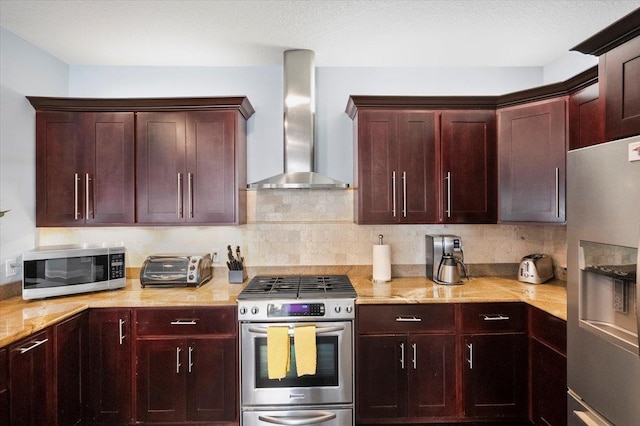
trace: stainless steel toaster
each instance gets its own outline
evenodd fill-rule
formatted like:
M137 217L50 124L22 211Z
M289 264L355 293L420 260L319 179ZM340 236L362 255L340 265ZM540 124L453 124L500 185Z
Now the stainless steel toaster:
M554 273L552 260L547 254L530 254L522 258L519 266L518 277L518 281L536 284L543 283L554 277Z
M213 272L211 254L206 254L201 256L185 255L153 255L148 257L143 264L140 273L140 283L143 288L148 286L163 287L184 287L191 286L198 287L211 279Z

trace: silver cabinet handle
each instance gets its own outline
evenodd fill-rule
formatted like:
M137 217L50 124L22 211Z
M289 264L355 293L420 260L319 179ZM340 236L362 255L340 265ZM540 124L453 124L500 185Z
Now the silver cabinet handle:
M188 351L188 372L190 373L192 372L193 362L193 354L194 348L191 346L189 346Z
M171 321L170 325L196 325L197 323L197 319L178 319Z
M403 171L402 177L403 185L403 217L407 218L407 186L406 171Z
M396 323L397 322L420 322L423 320L420 318L418 318L414 316L411 317L407 317L399 316L395 318Z
M560 216L560 202L559 198L560 186L560 171L558 167L556 167L555 170L555 213L557 218L561 217Z
M466 345L469 350L469 357L467 360L467 361L469 365L469 369L473 369L473 343L471 343Z
M48 338L46 338L42 340L36 340L33 344L29 346L24 348L20 348L20 354L23 354L30 351L35 348L47 342L48 340Z
M446 213L448 218L451 217L451 173L447 172L445 179L447 183L447 190L446 188L447 194L447 202Z
M86 173L85 176L85 219L89 219L89 215L90 201L89 197L90 195L90 183L91 179L88 173Z
M182 173L177 173L177 206L178 218L182 218L183 217L183 213L182 180Z
M79 219L78 198L78 191L79 193L78 187L78 183L80 179L78 173L75 173L74 176L74 220L78 220Z
M180 372L181 363L180 362L180 355L181 349L180 347L176 347L176 373L179 374Z
M316 415L300 416L278 416L262 415L258 416L258 419L263 422L279 425L292 426L296 426L313 425L326 422L336 418L336 413L321 412Z
M396 186L396 173L394 170L392 173L392 204L393 202L392 211L393 217L396 217L396 203L397 199Z
M125 337L124 328L125 320L121 319L119 319L119 344L122 345L126 336Z
M193 218L194 217L193 208L193 176L192 172L187 174L188 186L188 213L187 213L189 218Z
M405 368L405 347L404 343L400 343L401 356L400 360L401 364L401 369L404 370Z
M511 317L501 314L481 314L479 315L483 317L484 321L500 321L509 320L510 318Z
M412 363L413 365L413 369L416 370L417 368L417 343L413 343L412 345L413 355Z

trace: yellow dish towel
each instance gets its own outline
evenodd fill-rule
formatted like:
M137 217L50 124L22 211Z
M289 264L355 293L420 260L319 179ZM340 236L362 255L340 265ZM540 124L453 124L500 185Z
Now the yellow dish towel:
M268 379L281 379L285 377L290 368L290 341L288 333L289 331L289 326L270 326L267 330L267 359Z
M294 328L295 356L298 376L309 375L316 375L317 359L316 336L316 329L315 325L306 325L304 326L299 326Z

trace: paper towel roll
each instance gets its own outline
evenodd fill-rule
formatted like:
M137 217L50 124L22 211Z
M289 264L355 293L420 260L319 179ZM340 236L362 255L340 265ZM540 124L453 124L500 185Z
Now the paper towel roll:
M373 259L372 263L373 269L373 281L389 281L391 278L391 260L390 245L373 245Z

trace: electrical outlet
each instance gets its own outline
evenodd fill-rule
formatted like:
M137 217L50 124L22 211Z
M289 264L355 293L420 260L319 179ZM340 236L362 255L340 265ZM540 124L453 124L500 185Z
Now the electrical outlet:
M212 262L215 263L220 263L220 249L216 248L212 248L211 251Z
M8 277L17 275L18 264L17 263L17 259L13 258L14 259L8 259L5 264L5 276Z

